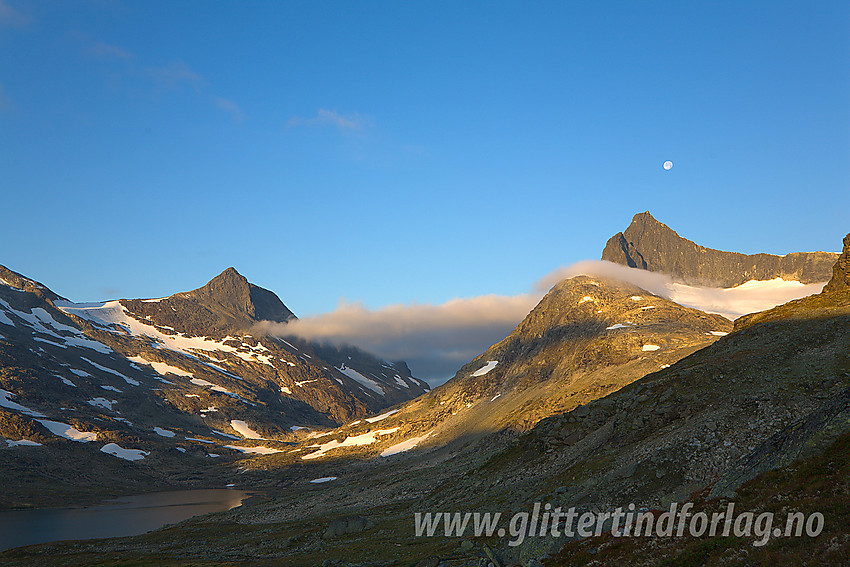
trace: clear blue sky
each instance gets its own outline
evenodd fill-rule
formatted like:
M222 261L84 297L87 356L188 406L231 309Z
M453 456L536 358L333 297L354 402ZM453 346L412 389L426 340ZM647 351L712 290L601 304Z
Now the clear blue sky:
M518 294L556 267L600 255L607 237L625 228L634 213L647 210L688 238L716 248L748 252L837 249L850 224L850 2L161 2L0 0L0 263L37 279L74 301L164 295L197 287L231 264L257 284L274 290L299 316L331 311L341 296L373 308L392 303L432 302L491 293Z

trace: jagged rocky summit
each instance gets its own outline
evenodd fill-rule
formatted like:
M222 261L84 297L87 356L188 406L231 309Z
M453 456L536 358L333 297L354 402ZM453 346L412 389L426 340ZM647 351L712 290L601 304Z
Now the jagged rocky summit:
M838 254L830 252L802 252L790 253L783 256L762 253L750 255L707 248L682 237L672 229L657 220L648 212L636 214L626 231L618 233L609 239L603 251L602 259L627 266L671 275L676 280L687 284L726 288L736 286L751 280L768 280L780 277L787 280L795 280L805 284L829 281Z

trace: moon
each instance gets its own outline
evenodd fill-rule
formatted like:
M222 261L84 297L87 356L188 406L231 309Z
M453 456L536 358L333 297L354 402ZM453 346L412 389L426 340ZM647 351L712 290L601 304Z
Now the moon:
M673 166L673 162L668 160L663 163L663 168L666 170L670 170Z

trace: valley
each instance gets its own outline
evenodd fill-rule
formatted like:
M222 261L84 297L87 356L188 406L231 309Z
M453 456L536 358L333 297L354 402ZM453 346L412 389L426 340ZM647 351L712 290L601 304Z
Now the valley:
M449 381L431 390L402 362L389 362L349 346L314 345L302 339L262 334L260 321L285 322L295 317L273 293L257 288L231 268L197 290L161 299L74 304L9 269L2 271L0 435L7 439L0 462L7 484L1 504L7 508L41 507L55 501L89 503L111 496L184 488L236 488L253 494L242 506L130 538L47 544L0 553L8 565L81 565L128 561L134 564L261 565L583 565L591 554L605 564L637 564L649 544L664 547L660 556L676 565L695 553L753 556L752 539L721 540L714 548L702 540L630 540L622 545L609 536L584 538L529 537L517 546L495 535L424 537L415 533L414 515L430 512L498 512L507 517L541 503L599 513L632 503L650 511L689 501L711 508L732 499L756 507L773 482L772 503L784 489L808 491L801 508L835 510L826 496L801 485L800 470L840 493L843 480L823 460L840 459L850 427L850 292L846 284L850 239L845 239L844 251L822 270L823 254L803 262L812 272L769 262L752 268L719 260L679 272L667 261L630 266L633 271L659 271L693 284L718 283L718 270L732 270L725 289L753 280L792 276L825 284L824 291L732 320L715 313L681 305L624 280L604 275L577 275L558 282L508 336L462 366ZM774 539L758 552L792 561L807 549L824 559L848 552L846 540ZM659 230L667 243L653 246L656 254L670 254L671 231L643 212L623 236L644 259L651 256L646 234ZM634 226L648 227L636 238Z

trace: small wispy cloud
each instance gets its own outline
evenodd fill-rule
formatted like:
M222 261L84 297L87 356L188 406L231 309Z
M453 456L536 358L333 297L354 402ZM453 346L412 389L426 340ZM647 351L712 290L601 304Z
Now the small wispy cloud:
M220 97L215 97L214 102L219 109L231 115L234 121L238 123L243 122L245 116L238 104L234 101Z
M86 54L96 57L124 59L131 59L135 56L130 52L118 46L101 42L97 42L86 49Z
M319 109L316 116L310 118L295 116L288 121L287 126L290 128L302 126L315 126L334 127L342 131L353 131L362 130L372 125L372 120L357 113L347 115L341 115L336 110Z
M0 0L0 26L6 27L21 28L26 26L31 20L29 16L13 8L4 0Z
M194 71L185 62L177 60L165 66L148 68L146 73L162 86L171 89L177 89L187 85L199 92L206 83L204 77Z

